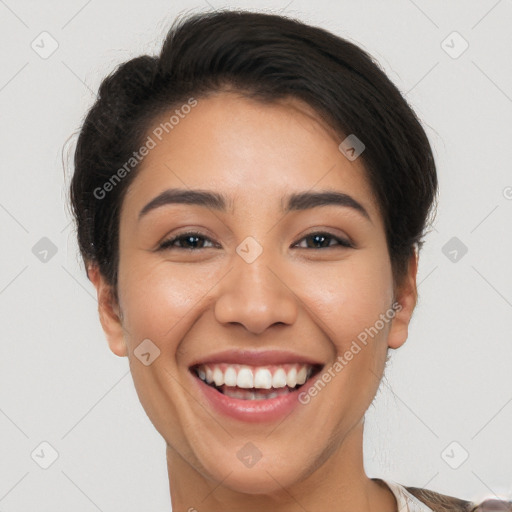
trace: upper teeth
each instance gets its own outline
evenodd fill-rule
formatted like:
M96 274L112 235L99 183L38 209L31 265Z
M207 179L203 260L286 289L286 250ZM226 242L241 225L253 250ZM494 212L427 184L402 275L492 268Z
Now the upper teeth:
M203 364L197 367L196 371L199 378L208 383L213 383L217 386L236 386L242 388L259 388L263 389L280 388L287 386L292 387L303 384L311 374L313 370L312 365L306 364L289 364L272 366L258 367L245 365L220 363L221 364Z

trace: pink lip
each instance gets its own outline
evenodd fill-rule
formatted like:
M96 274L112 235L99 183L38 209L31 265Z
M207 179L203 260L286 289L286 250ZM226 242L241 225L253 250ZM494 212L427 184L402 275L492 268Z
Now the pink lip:
M208 401L211 407L217 412L235 419L247 422L268 422L275 421L287 415L299 404L298 399L298 395L299 391L294 391L282 396L270 399L262 400L245 400L233 398L223 394L207 384L197 377L192 377L196 383L200 391Z
M300 403L298 399L299 394L313 386L317 378L321 377L321 372L316 373L299 388L284 395L269 399L259 400L247 400L232 398L220 392L197 377L192 369L190 373L192 379L199 392L204 396L213 410L218 413L244 422L253 423L274 422L282 419L288 416Z
M216 353L191 363L190 367L200 364L218 363L239 364L243 364L255 366L301 363L321 366L323 363L308 357L303 356L289 351L277 350L269 350L261 351L249 350L232 349Z
M213 410L223 415L245 422L269 422L276 421L285 417L293 411L300 403L298 399L299 394L309 387L320 374L314 375L301 387L284 395L269 399L261 400L247 400L232 398L218 391L198 378L193 368L200 364L212 364L216 363L241 364L252 366L278 365L299 363L300 364L310 364L319 368L324 365L317 360L288 351L280 350L250 350L230 349L213 354L194 361L189 367L191 377L200 394L205 397Z

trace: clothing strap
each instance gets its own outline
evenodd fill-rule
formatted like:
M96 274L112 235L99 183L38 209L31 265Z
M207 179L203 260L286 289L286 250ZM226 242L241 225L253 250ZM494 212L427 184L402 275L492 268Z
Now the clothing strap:
M488 499L479 504L472 502L449 496L440 494L434 491L413 487L406 487L407 491L429 507L435 512L512 512L512 501L507 501L495 499Z

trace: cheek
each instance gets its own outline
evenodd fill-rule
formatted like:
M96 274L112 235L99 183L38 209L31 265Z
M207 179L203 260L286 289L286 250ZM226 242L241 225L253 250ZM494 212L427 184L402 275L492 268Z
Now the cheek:
M353 258L330 266L324 265L312 268L307 272L303 272L299 281L300 294L320 325L338 349L343 349L364 330L374 325L380 315L388 310L392 303L392 287L391 268L389 262L385 257L379 258L368 253L368 257Z
M201 304L201 300L211 286L209 283L218 281L219 277L214 277L219 273L206 266L196 265L184 265L180 268L174 264L172 268L168 262L162 261L155 263L147 260L133 258L129 268L119 265L119 294L121 306L125 317L125 327L128 335L131 339L130 344L139 342L145 338L163 341L158 346L162 349L175 349L183 333L189 328L188 321L192 311ZM172 340L176 340L175 344L168 345Z

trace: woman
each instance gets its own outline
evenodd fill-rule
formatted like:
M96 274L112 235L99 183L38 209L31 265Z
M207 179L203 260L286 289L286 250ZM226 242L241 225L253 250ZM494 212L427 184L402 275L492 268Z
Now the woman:
M389 350L404 344L417 297L416 282L418 254L437 190L436 168L429 142L417 118L395 86L365 52L353 44L320 29L278 15L227 11L191 16L171 28L159 57L142 56L126 62L102 82L97 100L86 117L77 144L71 193L80 246L89 278L97 289L100 319L113 353L128 357L137 393L152 423L165 440L173 511L349 510L392 511L475 510L473 503L365 475L362 449L364 416L380 384Z

